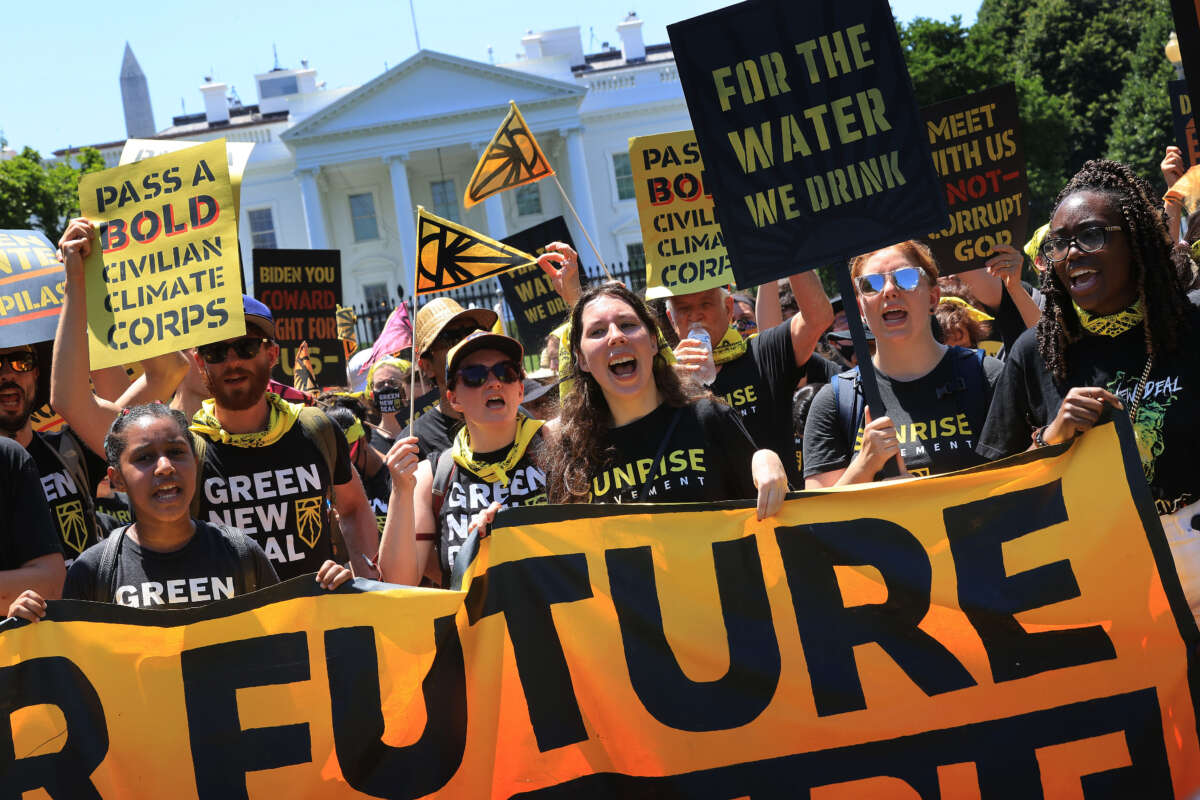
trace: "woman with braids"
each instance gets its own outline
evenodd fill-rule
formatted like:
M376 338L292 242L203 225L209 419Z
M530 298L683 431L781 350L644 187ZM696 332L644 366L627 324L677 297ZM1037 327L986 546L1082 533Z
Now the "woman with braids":
M1200 608L1200 536L1191 522L1200 509L1200 473L1194 459L1200 448L1200 403L1193 402L1200 391L1200 359L1192 337L1200 328L1197 309L1186 300L1183 277L1193 274L1187 251L1172 248L1163 208L1149 186L1124 164L1103 160L1088 161L1060 193L1040 252L1051 267L1042 273L1042 291L1047 301L1041 321L1017 340L1002 377L978 449L987 458L997 458L1027 449L1065 442L1096 425L1108 406L1132 419L1143 467L1194 613Z
M760 520L779 511L788 483L779 455L754 445L735 412L693 384L684 384L659 353L657 324L642 300L621 284L609 283L585 291L571 311L568 345L572 354L570 376L576 388L566 396L561 418L550 426L554 434L544 453L549 497L551 503L658 503L757 498Z
M146 608L186 608L250 592L279 582L274 569L261 547L238 529L191 519L188 512L196 486L198 465L186 419L181 412L156 403L132 407L116 417L103 443L112 487L128 494L136 522L109 533L108 537L84 551L69 568L62 597ZM24 591L10 606L8 614L35 622L45 616L46 604L41 595L32 589ZM351 577L348 569L326 560L315 578L325 588L334 589Z

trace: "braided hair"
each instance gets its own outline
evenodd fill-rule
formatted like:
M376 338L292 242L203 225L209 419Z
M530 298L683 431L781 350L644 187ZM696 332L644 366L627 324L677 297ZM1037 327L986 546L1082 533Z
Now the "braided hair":
M1084 190L1106 195L1122 216L1122 227L1129 240L1131 256L1131 277L1137 282L1137 296L1144 302L1145 314L1143 324L1146 352L1151 356L1177 351L1190 334L1189 314L1190 304L1186 296L1182 276L1192 276L1192 261L1184 251L1172 248L1164 210L1147 181L1139 177L1125 164L1107 160L1088 160L1059 194L1054 203L1055 212L1068 197ZM1041 289L1045 297L1045 307L1037 329L1038 350L1044 362L1058 380L1065 381L1068 369L1066 347L1082 337L1083 329L1068 291L1051 266L1041 273Z
M155 402L135 406L125 409L116 417L104 439L104 447L106 462L114 469L119 469L120 456L124 452L127 443L123 434L126 428L133 423L144 418L161 418L170 419L179 429L195 457L195 446L189 430L189 422L184 414L161 403Z

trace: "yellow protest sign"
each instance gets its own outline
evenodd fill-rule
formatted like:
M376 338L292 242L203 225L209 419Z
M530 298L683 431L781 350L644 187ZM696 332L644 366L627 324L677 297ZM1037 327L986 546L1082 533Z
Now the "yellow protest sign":
M682 131L629 138L629 152L646 261L648 299L701 291L733 283L734 278L722 231L716 219L711 195L704 187L704 168L694 132Z
M197 141L145 139L130 139L125 142L119 161L119 165L128 165L152 157L174 152L201 144ZM237 142L226 142L226 151L229 176L233 194L235 218L240 211L240 192L244 173L254 147L254 143Z
M86 264L89 345L92 369L134 362L172 351L242 335L245 331L241 306L236 222L226 160L224 139L81 177L79 189L82 214L97 225L98 235Z
M45 621L0 628L0 787L13 796L43 788L53 797L528 798L696 797L927 798L1057 798L1094 796L1186 798L1200 790L1193 652L1200 639L1145 485L1129 423L1098 427L1075 442L962 473L798 495L775 517L757 522L753 502L670 506L542 506L503 512L458 591L404 589L363 582L326 594L309 578L188 611L153 611L89 603L51 603ZM161 583L127 589L163 596Z

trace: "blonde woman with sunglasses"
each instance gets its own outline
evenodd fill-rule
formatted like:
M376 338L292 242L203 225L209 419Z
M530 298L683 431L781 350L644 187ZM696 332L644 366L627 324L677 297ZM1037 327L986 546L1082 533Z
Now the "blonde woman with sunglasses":
M886 414L874 420L866 408L857 367L837 376L816 395L805 426L802 456L807 489L878 481L887 462L897 460L901 475L937 474L973 466L985 460L973 452L1003 365L975 350L941 344L932 335L931 320L939 303L938 266L927 246L914 240L855 257L850 265L860 312L876 339L873 361Z
M414 585L422 575L447 588L458 553L468 537L473 517L488 512L493 518L498 508L546 503L546 477L534 461L542 444L542 421L529 418L518 409L524 398L523 348L515 339L477 330L447 352L445 394L448 403L464 420L448 450L430 452L425 460L419 460L416 437L400 438L384 458L392 477L392 490L378 564L385 581Z

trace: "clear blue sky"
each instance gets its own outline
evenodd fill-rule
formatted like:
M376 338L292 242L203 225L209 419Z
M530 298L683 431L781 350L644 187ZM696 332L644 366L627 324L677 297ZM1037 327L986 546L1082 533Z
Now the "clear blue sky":
M409 0L345 0L316 4L278 0L209 0L193 4L177 2L97 5L79 0L54 3L20 1L3 4L4 43L0 50L0 127L12 148L31 146L48 156L54 149L124 139L125 131L118 79L124 46L128 39L148 79L156 125L161 129L184 107L188 113L203 111L198 87L211 70L217 80L234 85L245 104L257 101L253 76L273 67L272 44L277 45L280 65L295 68L304 57L329 87L358 86L416 52ZM722 0L565 0L531 0L503 3L481 0L413 0L422 47L486 62L489 44L498 63L513 60L525 32L580 25L586 53L598 50L602 41L620 43L614 26L632 9L643 19L646 43L666 43L666 24L730 4ZM958 13L967 24L973 23L980 0L892 0L893 14L904 22L918 16L946 19Z

